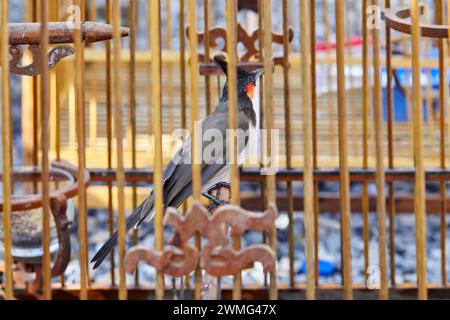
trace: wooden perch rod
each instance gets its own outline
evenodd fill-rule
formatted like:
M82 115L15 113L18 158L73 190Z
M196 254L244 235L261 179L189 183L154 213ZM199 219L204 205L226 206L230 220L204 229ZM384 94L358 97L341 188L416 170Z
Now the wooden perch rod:
M9 23L9 45L36 45L40 43L40 23ZM112 25L93 22L81 22L82 39L89 43L103 41L112 39L113 32ZM64 22L48 22L49 32L49 43L51 44L74 43L74 32L76 29L74 23ZM121 27L121 36L126 38L129 34L129 28Z

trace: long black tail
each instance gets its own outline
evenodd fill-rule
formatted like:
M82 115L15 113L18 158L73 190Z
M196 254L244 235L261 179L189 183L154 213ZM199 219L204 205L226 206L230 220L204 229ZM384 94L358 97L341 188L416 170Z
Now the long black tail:
M129 217L126 223L126 232L130 231L133 228L138 226L148 217L151 212L153 208L153 196L152 194L144 200L135 210ZM91 261L91 263L95 263L93 269L98 268L113 249L117 245L118 239L118 233L119 232L115 231L111 238L107 240L101 248L95 255Z

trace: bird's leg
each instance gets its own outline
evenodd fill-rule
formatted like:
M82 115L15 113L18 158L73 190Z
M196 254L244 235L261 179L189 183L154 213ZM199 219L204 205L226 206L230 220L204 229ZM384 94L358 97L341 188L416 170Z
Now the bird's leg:
M208 211L211 213L218 207L227 205L229 204L230 194L230 184L225 182L220 182L214 186L207 191L207 193L205 193L201 194L212 202L212 204L208 207Z

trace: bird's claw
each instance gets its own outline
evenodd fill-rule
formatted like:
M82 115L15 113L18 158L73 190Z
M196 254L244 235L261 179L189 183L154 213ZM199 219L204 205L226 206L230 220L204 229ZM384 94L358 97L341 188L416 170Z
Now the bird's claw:
M212 202L212 204L208 207L208 211L211 211L217 208L217 207L224 206L229 204L229 202L224 200L221 200L217 198L219 194L218 191L223 188L231 189L230 188L230 184L225 182L220 182L214 186L207 191L207 193L202 193L203 196ZM211 194L215 191L217 191L217 193L215 196Z
M210 196L215 191L219 191L220 189L225 188L229 190L231 190L231 186L230 183L224 182L219 182L208 190L207 192Z

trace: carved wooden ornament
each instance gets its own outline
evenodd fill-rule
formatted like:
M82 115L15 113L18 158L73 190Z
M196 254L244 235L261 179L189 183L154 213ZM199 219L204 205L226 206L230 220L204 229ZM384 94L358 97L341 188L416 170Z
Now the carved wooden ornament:
M243 28L241 24L237 24L237 40L238 44L242 44L244 49L238 60L239 60L238 66L249 72L257 68L261 67L261 65L258 61L260 56L259 43L259 36L261 31L259 29L250 34ZM227 42L226 38L227 32L225 28L215 27L208 31L209 33L209 44L205 44L219 52L227 53ZM204 75L216 76L222 74L222 70L214 63L210 59L210 63L200 63L200 73ZM289 32L287 35L279 34L272 32L272 42L275 44L282 45L285 36L287 36L289 42L292 42L294 36L293 29L289 27ZM283 65L285 59L281 56L274 56L272 57L274 65ZM205 33L200 31L197 35L199 44L204 43L205 41ZM204 53L198 53L199 61L204 61ZM189 39L189 25L186 29L187 36Z
M134 274L139 261L143 261L149 265L154 267L159 271L170 276L179 277L187 275L194 271L197 264L209 274L218 277L236 274L256 262L260 262L263 266L265 272L273 271L275 267L275 254L269 246L263 244L250 246L242 250L237 251L228 246L228 238L227 226L231 227L232 235L241 236L246 230L263 231L269 231L275 220L278 210L272 204L267 211L261 214L256 214L235 206L227 206L219 208L212 217L199 202L195 202L185 216L181 214L175 209L169 208L166 213L164 223L175 228L176 234L170 243L177 243L177 246L167 245L161 253L153 248L145 248L141 246L133 247L125 256L125 271L130 274ZM188 243L189 240L197 231L209 241L199 253L196 247Z
M22 75L31 76L35 76L39 75L42 71L41 58L41 50L39 45L30 45L29 48L32 58L32 62L26 66L22 64L23 55L24 55L22 47L13 45L9 47L9 52L11 56L10 65L10 71L17 74ZM68 45L61 45L52 49L48 54L48 66L49 70L53 68L57 63L66 57L73 55L75 52L74 48Z

